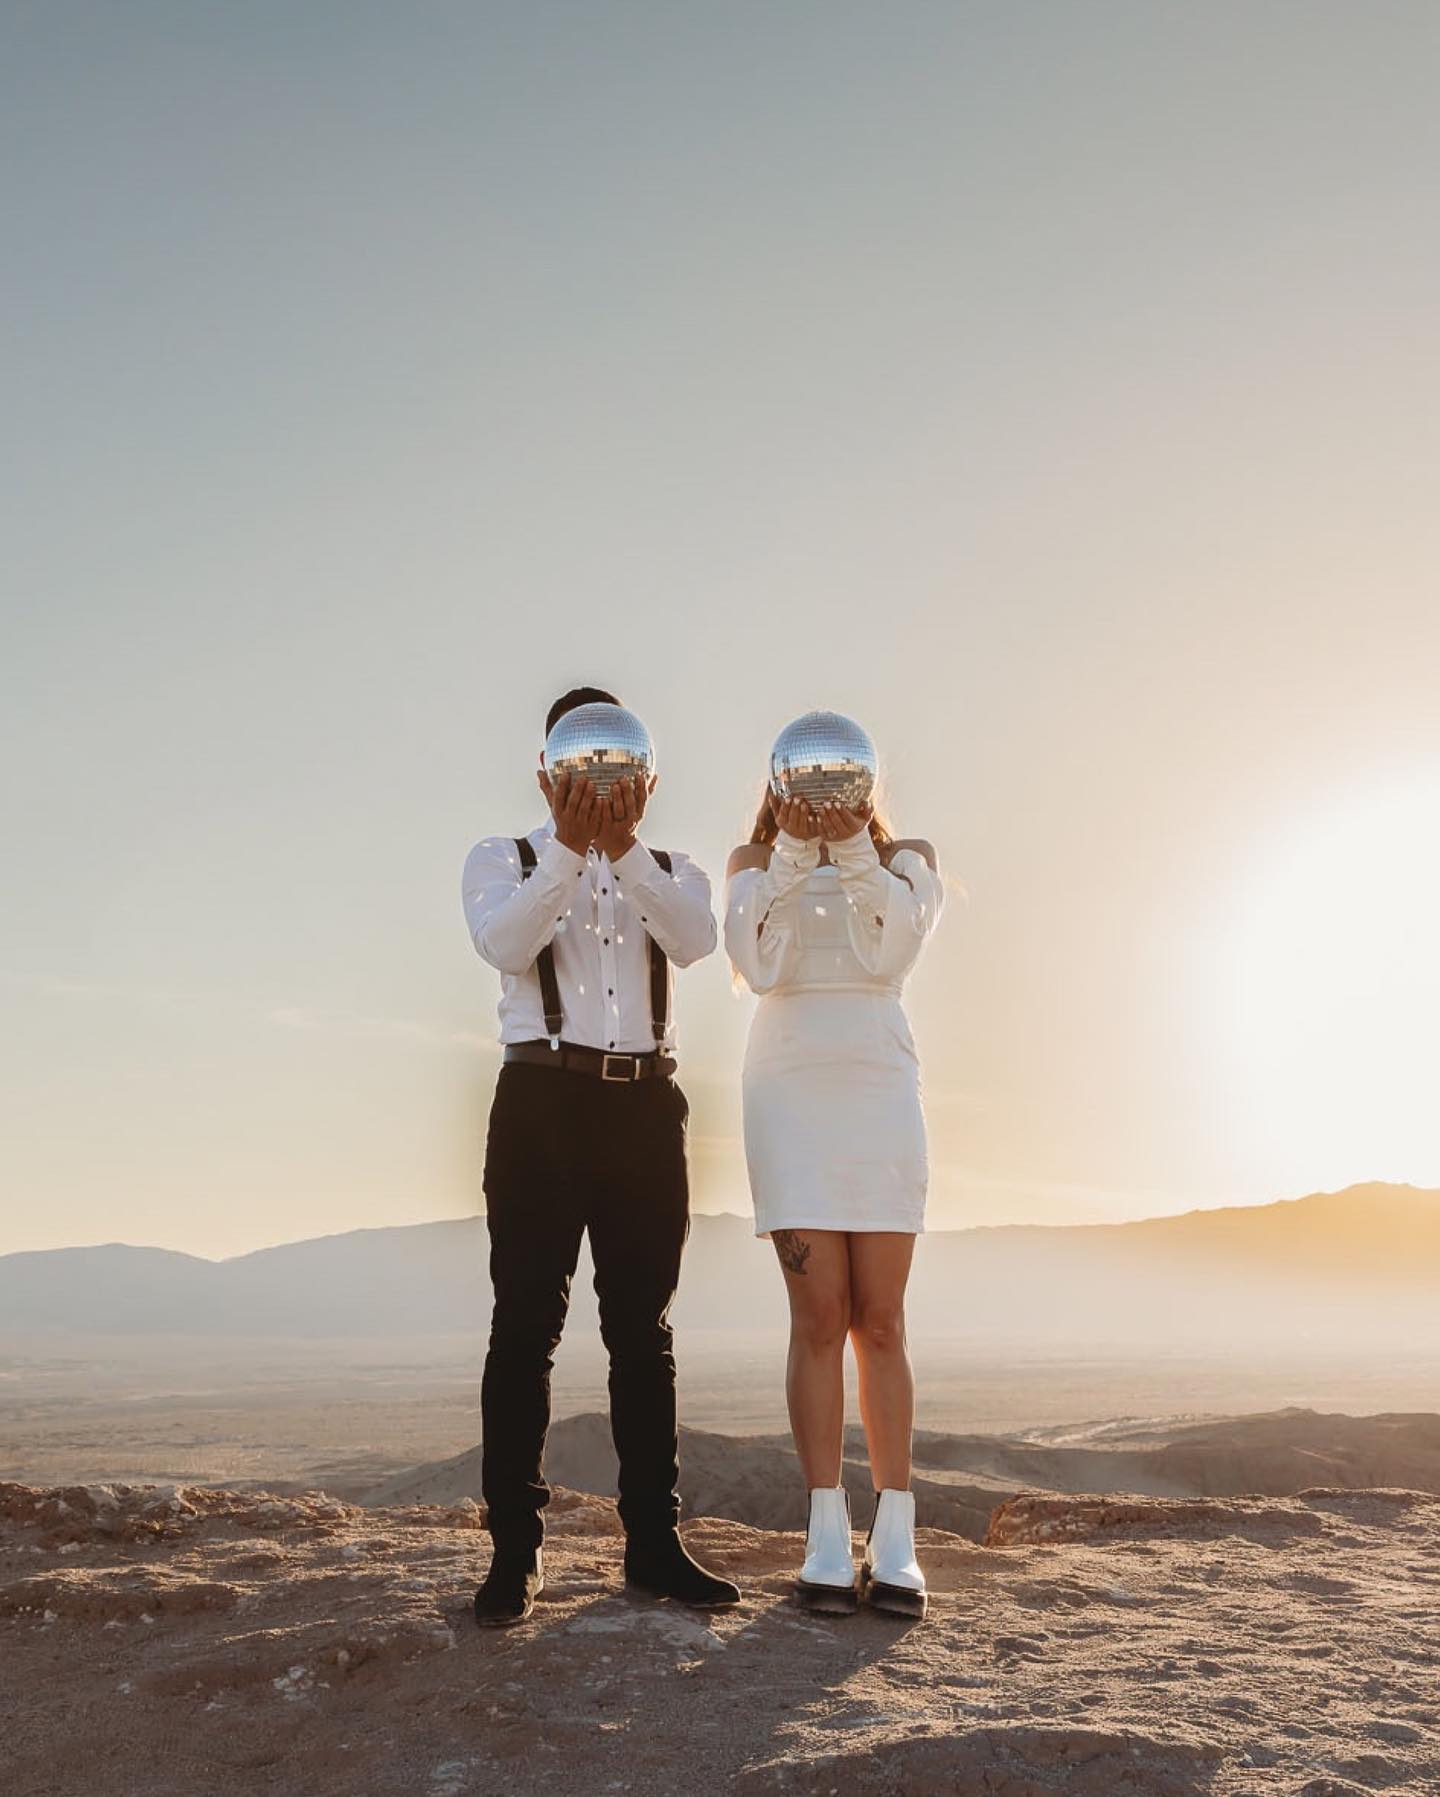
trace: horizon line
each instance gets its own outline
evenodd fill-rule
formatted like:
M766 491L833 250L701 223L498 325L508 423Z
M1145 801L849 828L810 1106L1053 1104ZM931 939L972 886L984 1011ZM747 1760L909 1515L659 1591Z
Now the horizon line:
M941 1236L1019 1231L1059 1231L1114 1230L1178 1222L1190 1217L1218 1215L1236 1211L1258 1211L1363 1191L1382 1191L1440 1197L1440 1189L1395 1180L1368 1180L1332 1189L1324 1188L1294 1196L1208 1206L1200 1205L1181 1211L1126 1219L1069 1223L1043 1222L983 1223L925 1230L924 1235ZM476 1211L462 1216L436 1217L414 1222L362 1225L321 1234L267 1243L226 1255L212 1256L162 1244L113 1240L0 1251L0 1262L25 1256L93 1252L112 1249L173 1255L218 1267L260 1254L366 1234L432 1228L447 1224L481 1223L487 1213ZM692 1211L692 1222L702 1217L729 1218L748 1225L754 1218L732 1210Z

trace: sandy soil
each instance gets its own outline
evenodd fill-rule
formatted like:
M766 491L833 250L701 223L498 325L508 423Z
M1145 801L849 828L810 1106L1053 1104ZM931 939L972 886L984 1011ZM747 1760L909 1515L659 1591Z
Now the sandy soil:
M418 1797L629 1791L641 1797L720 1791L971 1797L1331 1797L1440 1791L1440 1498L1412 1492L1312 1490L1290 1499L1013 1498L996 1512L986 1547L925 1530L922 1551L935 1594L929 1621L907 1626L873 1615L828 1622L804 1617L787 1598L800 1538L702 1517L686 1526L691 1546L745 1584L743 1607L708 1618L619 1595L617 1523L609 1501L562 1493L552 1510L547 1592L530 1627L498 1634L474 1629L468 1602L489 1546L475 1505L361 1510L319 1494L273 1498L220 1489L0 1486L0 1698L9 1790L19 1797L197 1797L203 1793Z

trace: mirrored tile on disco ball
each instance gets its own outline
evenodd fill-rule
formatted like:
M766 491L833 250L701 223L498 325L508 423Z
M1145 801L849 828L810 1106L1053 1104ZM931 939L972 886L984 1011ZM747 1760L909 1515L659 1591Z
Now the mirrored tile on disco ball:
M861 726L844 715L829 711L812 711L794 720L780 732L771 754L771 785L778 797L802 796L814 807L832 800L848 808L870 802L878 775L878 759L873 742Z
M615 782L654 772L655 757L649 733L637 715L621 706L598 702L577 706L558 719L545 742L545 766L553 781L562 773L588 776L601 796L607 795Z

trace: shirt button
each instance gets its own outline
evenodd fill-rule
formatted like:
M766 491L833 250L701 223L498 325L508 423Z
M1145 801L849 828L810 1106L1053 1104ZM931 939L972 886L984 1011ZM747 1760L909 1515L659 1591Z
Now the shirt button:
M607 937L603 939L606 946L609 946L610 939Z
M607 991L607 995L613 997L614 995L614 989L610 987Z
M615 1049L616 1045L615 1041L612 1039L609 1044L610 1049Z

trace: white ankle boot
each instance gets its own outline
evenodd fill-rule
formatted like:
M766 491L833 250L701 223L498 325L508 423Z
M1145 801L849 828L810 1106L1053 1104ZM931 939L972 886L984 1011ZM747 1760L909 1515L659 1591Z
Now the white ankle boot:
M854 1611L858 1603L848 1495L842 1487L811 1489L806 1558L796 1585L797 1598L803 1608L828 1614L842 1614Z
M861 1585L866 1601L876 1609L914 1618L925 1617L927 1598L924 1576L915 1557L915 1499L912 1491L888 1489L877 1493L877 1507L862 1562Z

